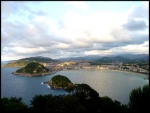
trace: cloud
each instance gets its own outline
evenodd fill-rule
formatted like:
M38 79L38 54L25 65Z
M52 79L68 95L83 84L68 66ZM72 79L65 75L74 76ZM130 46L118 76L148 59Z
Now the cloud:
M57 43L54 45L50 47L53 49L69 49L71 45L69 44L61 43Z
M129 12L128 17L131 18L147 18L148 20L148 16L149 6L148 1L147 1L143 2L143 3L139 5L135 5L128 10L128 14Z
M144 47L149 47L149 43L150 42L146 41L141 45Z
M71 37L76 39L79 40L83 39L85 41L105 42L109 42L114 40L110 33L110 32L114 27L115 26L119 26L121 23L122 17L116 14L107 12L103 13L102 12L86 15L82 15L75 13L69 12L71 13L67 13L64 17L64 24L63 22L64 27L63 29L67 31L69 30L69 34L65 34L69 36L67 37Z
M65 2L66 5L69 5L75 7L77 9L84 11L88 11L89 9L89 8L86 2L84 1L68 1L70 2Z
M108 55L112 54L112 52L108 50L103 50L105 51L99 50L92 50L88 51L85 51L84 54L87 55L102 55L100 56L104 55Z
M133 19L129 19L127 23L122 26L125 27L127 29L132 31L133 29L133 31L136 30L143 30L147 28L149 26L147 26L145 21L143 20L138 20L140 19L137 20Z
M32 53L33 54L39 52L46 52L46 49L42 48L43 47L35 48L28 48L16 47L18 48L13 48L14 51L15 49L17 53L25 54L29 53L28 54Z
M6 57L8 55L13 56L12 58L17 58L28 56L26 57L37 55L46 56L54 58L64 57L71 56L79 56L105 54L105 55L110 54L117 53L122 51L127 52L129 51L133 53L135 52L147 53L148 47L147 43L149 39L148 26L148 18L147 20L148 12L147 8L144 7L146 3L141 5L132 7L126 14L109 11L103 11L80 13L80 10L85 11L91 9L87 3L88 2L74 2L70 1L64 3L68 6L73 7L79 10L71 10L65 11L59 18L55 18L60 14L52 15L49 11L50 9L46 11L41 8L37 10L32 9L31 6L35 4L32 3L28 4L30 2L2 2L2 57ZM145 14L137 14L141 12ZM135 48L139 48L137 52ZM12 57L7 57L7 60Z
M147 45L148 45L148 41L143 42L145 43L140 44L136 44L128 45L117 47L112 48L109 50L116 54L125 53L139 54L149 54L149 49Z
M127 52L136 53L144 53L148 54L148 50L149 51L147 47L145 47L142 45L127 45L129 46L122 47L123 51Z

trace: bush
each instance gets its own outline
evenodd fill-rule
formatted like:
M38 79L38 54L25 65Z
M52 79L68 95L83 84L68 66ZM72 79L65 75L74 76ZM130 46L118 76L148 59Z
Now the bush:
M129 108L130 108L132 112L139 112L148 111L146 112L150 111L149 108L149 85L145 85L144 87L143 85L143 88L140 87L132 90L131 94L130 92L129 103Z
M1 109L2 113L9 112L16 112L27 111L28 108L27 105L26 105L22 102L22 98L10 97L12 98L7 98L3 97L5 98L1 98Z

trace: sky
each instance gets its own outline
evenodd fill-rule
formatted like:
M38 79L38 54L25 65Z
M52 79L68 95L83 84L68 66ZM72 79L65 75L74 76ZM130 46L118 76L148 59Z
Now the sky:
M28 57L40 56L47 57L55 59L69 57L81 57L89 55L98 55L102 56L120 54L124 53L141 54L149 54L149 5L148 1L119 1L121 2L115 1L62 1L39 1L41 2L33 1L1 1L1 61L15 60Z

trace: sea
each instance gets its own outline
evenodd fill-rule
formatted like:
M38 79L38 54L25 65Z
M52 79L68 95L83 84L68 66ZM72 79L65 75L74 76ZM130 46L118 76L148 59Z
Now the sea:
M31 106L31 102L34 96L37 95L45 95L49 94L56 95L64 95L68 94L66 91L62 90L51 90L50 86L46 84L43 84L43 82L49 81L52 77L58 75L62 75L68 77L71 81L71 82L79 84L82 83L88 84L89 86L98 92L100 97L108 96L109 97L113 100L117 100L123 104L128 104L130 92L135 88L141 87L147 84L149 84L149 81L145 78L148 78L144 75L136 73L132 73L119 71L105 70L92 70L88 69L72 70L62 70L50 75L39 76L33 77L29 77L10 74L20 68L1 68L1 98L6 97L8 98L13 97L21 97L23 102L29 106Z

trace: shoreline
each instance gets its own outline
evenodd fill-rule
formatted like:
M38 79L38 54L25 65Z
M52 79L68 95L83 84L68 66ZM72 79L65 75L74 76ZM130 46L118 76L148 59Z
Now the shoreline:
M143 73L131 71L118 70L108 69L71 69L74 70L97 70L101 71L105 70L114 71L123 72L135 74L143 75L148 78L147 79L149 78L149 73ZM66 68L66 70L67 70L67 69Z
M124 72L135 73L145 75L149 75L149 73L144 73L131 71L118 70L110 69L84 69L80 68L82 69L71 69L74 70L106 70L117 71ZM66 70L67 70L67 69L66 68ZM69 70L70 70L70 69L69 68Z
M141 72L125 71L125 70L113 70L113 69L71 69L71 70L99 70L99 71L102 71L102 70L110 70L110 71L126 72L126 73L139 74L139 75L143 75L143 76L147 77L146 79L149 79L149 73L140 73ZM25 74L25 73L16 73L16 72L12 72L13 75L21 75L22 76L32 77L32 76L44 76L44 75L50 75L55 73L58 72L58 71L54 71L54 72L48 72L48 73L40 73L40 74ZM70 69L65 69L65 70L70 70ZM63 70L59 70L59 71L63 71L64 69Z
M138 72L129 71L117 70L110 70L112 71L124 72L129 73L138 74L143 75L147 77L150 75L146 73L146 74ZM109 70L111 69L107 69Z
M13 75L17 75L29 77L40 76L50 75L56 73L56 71L52 72L45 73L35 74L30 74L20 73L12 72Z
M22 68L24 66L1 66L1 68Z

